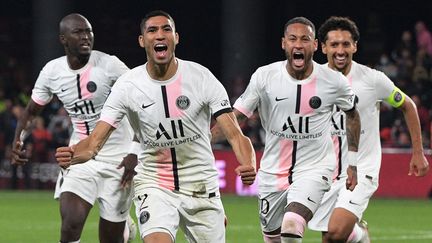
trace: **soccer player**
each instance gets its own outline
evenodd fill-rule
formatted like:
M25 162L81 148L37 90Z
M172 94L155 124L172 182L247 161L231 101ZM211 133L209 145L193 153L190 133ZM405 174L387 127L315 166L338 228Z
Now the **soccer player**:
M330 188L332 171L334 171L336 158L334 153L330 131L332 109L335 104L347 114L347 132L349 144L350 156L349 176L345 184L349 190L354 190L356 183L356 153L358 144L360 128L360 121L355 106L354 95L344 76L324 66L315 63L312 58L318 44L315 38L315 27L311 21L303 17L295 17L286 23L281 43L287 59L258 68L251 78L249 85L234 105L236 115L241 119L251 116L257 107L262 124L266 132L265 147L258 174L260 212L261 226L265 242L301 242L306 224L312 217L318 206L325 191Z
M323 231L323 242L369 242L368 232L364 225L355 223L360 221L371 197L378 187L378 179L381 161L381 151L379 131L379 102L384 101L403 111L412 140L413 152L409 167L408 175L424 176L428 170L428 162L423 154L423 150L420 126L415 103L406 95L383 73L360 64L352 60L354 54L357 50L357 45L359 38L359 32L355 23L347 17L329 17L319 29L318 36L321 43L322 51L327 57L329 67L340 72L346 76L356 95L358 102L357 106L360 114L362 127L358 155L358 184L354 191L347 191L343 185L343 179L347 177L345 170L347 161L347 142L345 136L345 116L338 111L333 117L339 158L338 170L336 170L331 190L325 194L320 207L308 225L311 230Z
M147 63L137 67L123 75L113 87L102 111L101 119L89 137L74 146L57 148L56 157L60 164L65 165L84 162L97 155L100 149L105 147L104 142L117 127L126 115L142 146L142 150L134 179L135 193L134 199L141 237L145 242L174 242L178 226L182 228L189 242L225 242L224 211L219 192L218 175L210 143L210 122L213 115L227 137L241 165L235 170L246 185L252 184L255 178L255 152L249 139L243 135L231 108L227 93L223 86L208 69L196 63L175 58L175 49L179 39L173 18L166 12L158 10L149 13L142 19L139 45L146 50Z
M73 132L70 139L72 145L90 134L99 119L102 107L109 93L114 82L124 73L130 69L116 57L92 49L94 41L92 26L84 16L75 13L65 16L60 23L60 41L64 47L65 56L53 60L47 63L40 73L33 89L31 99L18 123L15 134L12 163L17 164L22 164L27 162L21 147L22 142L21 135L26 133L26 124L42 111L55 95L60 99L72 120L73 126ZM62 220L60 242L79 242L85 221L95 201L98 200L100 209L99 234L100 242L123 242L123 232L132 200L131 187L121 188L132 178L137 159L128 155L123 163L122 158L126 156L132 140L132 131L126 120L121 122L116 132L111 136L103 150L86 164L75 165L60 171L59 179L56 186L55 197L60 203L60 212Z

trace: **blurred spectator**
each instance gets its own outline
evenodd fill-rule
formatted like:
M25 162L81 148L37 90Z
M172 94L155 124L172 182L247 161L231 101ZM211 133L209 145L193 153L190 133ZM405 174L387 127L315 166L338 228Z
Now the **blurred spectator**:
M6 100L4 95L4 91L2 87L0 87L0 114L6 111L7 107L6 106Z
M70 118L67 113L66 109L62 106L60 107L59 107L55 114L51 115L49 120L48 129L51 133L55 128L55 125L56 127L59 122L63 130L70 131L68 130L72 129L72 126Z
M378 65L377 64L376 69L381 71L385 73L389 78L393 80L397 78L398 74L398 70L396 66L393 62L388 56L387 54L383 53L380 58Z
M263 148L264 146L263 140L264 142L265 140L265 132L263 128L262 127L260 119L258 112L254 112L252 116L244 122L243 121L242 130L246 136L248 136L252 143L254 147L254 148L258 150Z
M241 94L242 94L246 87L246 82L242 77L238 76L235 79L230 82L229 83L230 88L227 89L229 97L230 97L231 104L235 104L234 103Z
M24 179L24 188L27 189L31 189L32 187L31 181L32 163L30 162L23 165L11 165L11 189L19 189L23 187L19 184L20 179ZM33 152L33 142L31 134L25 139L24 140L24 145L23 147L27 157L31 159ZM8 153L9 153L6 158L10 159L11 153L11 146L10 143L7 147L8 149Z
M396 60L396 64L398 71L398 78L401 79L406 79L411 80L413 71L415 65L415 61L413 55L414 55L411 51L407 49L403 49L401 52L401 57Z
M399 41L396 45L394 51L393 49L391 57L392 55L393 60L397 60L401 58L403 50L407 50L411 53L416 53L417 49L416 43L414 42L412 34L409 30L404 30Z
M48 149L52 139L52 136L50 132L45 128L45 124L43 118L39 116L37 116L34 120L32 134L34 146L33 147L33 153L31 161L34 162L41 163L45 163L49 161L48 158Z
M411 142L410 137L408 133L404 131L399 133L396 142L395 147L400 148L410 148L411 146Z
M411 95L411 98L417 107L417 109L419 117L422 130L426 130L427 131L428 126L429 128L430 120L430 113L428 109L424 106L422 104L421 98L417 95Z
M416 36L417 44L418 49L422 49L430 56L432 56L432 35L423 21L417 21L415 25Z

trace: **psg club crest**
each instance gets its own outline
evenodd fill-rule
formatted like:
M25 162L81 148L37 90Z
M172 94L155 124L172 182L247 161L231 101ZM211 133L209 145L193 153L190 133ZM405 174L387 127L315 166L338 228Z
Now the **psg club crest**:
M90 93L94 93L96 91L97 87L96 83L92 81L89 81L87 84L87 89Z
M149 219L150 215L148 211L142 211L139 217L140 224L142 224L146 223Z
M179 96L176 100L176 105L179 109L184 110L185 110L189 107L191 102L190 103L190 99L186 96L183 95Z
M396 91L394 95L394 99L396 102L400 102L402 99L402 94L401 93L397 91L397 93Z
M309 103L310 107L314 109L316 109L320 107L322 102L321 103L321 99L317 96L314 96L310 98Z

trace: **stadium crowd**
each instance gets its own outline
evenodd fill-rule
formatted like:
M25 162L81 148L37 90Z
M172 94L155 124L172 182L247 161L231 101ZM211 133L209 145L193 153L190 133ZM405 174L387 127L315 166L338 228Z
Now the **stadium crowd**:
M29 54L23 51L19 51L19 46L26 44L22 35L23 31L10 31L11 26L7 25L8 20L0 25L0 42L6 45L5 51L0 53L0 187L21 188L46 188L54 184L30 184L31 171L36 169L30 164L20 168L10 165L9 161L11 147L17 120L29 100L34 80L31 76ZM415 101L417 107L422 129L423 142L424 148L431 148L432 114L432 109L430 105L432 101L432 33L423 21L419 21L413 26L413 30L406 30L402 32L399 40L395 42L392 50L380 54L380 58L375 63L371 62L373 67L384 72L393 82ZM33 129L32 133L27 135L25 146L31 161L40 165L52 164L50 173L44 173L44 181L55 181L58 171L54 169L56 164L54 154L57 147L67 145L71 127L69 119L59 100L55 99L44 109L42 114L31 125ZM403 114L390 106L381 104L380 131L383 148L411 148L408 130L404 123ZM240 124L244 134L250 138L256 149L263 149L264 133L261 127L259 116L256 114L245 122ZM225 82L232 104L244 90L247 85L247 80L238 78L229 82ZM25 178L25 185L20 187L17 183L18 177ZM18 22L19 28L25 29L26 22ZM11 179L11 184L2 183L2 178ZM218 148L224 148L227 144L215 144Z

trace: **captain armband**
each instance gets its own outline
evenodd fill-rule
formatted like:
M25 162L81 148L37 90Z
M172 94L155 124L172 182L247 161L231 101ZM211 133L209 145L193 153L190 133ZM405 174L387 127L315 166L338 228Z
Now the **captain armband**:
M387 102L393 107L397 108L401 106L404 103L406 95L397 87L394 87L393 91L392 92L386 99Z
M128 151L128 154L133 154L138 155L140 154L142 150L140 142L132 141L131 145Z
M353 166L357 166L358 158L358 152L350 151L348 151L347 156L348 165Z

